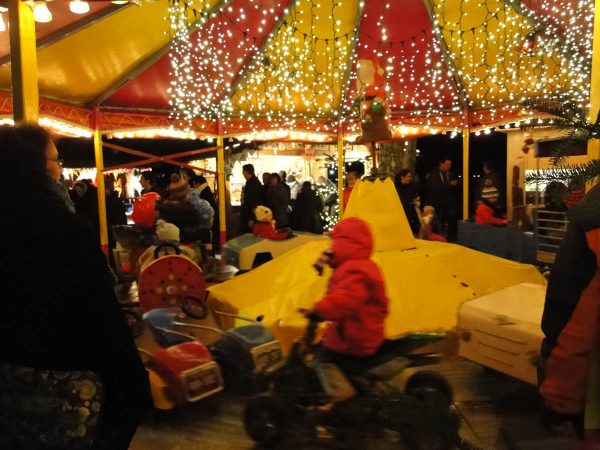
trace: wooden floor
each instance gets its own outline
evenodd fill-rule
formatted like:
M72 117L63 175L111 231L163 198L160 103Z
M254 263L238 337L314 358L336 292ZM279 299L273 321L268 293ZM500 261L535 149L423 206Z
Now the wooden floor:
M446 376L454 388L457 408L462 416L461 436L473 444L485 450L571 450L576 445L574 441L555 436L540 426L539 419L539 400L535 387L498 373L489 371L476 364L457 358L431 367ZM245 434L241 420L245 400L224 394L204 403L197 404L187 409L154 416L138 430L132 445L133 450L212 450L257 449ZM367 447L379 450L402 447L392 439L381 438ZM318 444L312 443L302 447L307 449L318 448Z

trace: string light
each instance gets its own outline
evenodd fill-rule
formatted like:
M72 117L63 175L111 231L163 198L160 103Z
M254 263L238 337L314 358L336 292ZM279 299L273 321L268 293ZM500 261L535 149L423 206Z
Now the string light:
M278 2L258 0L234 0L222 3L218 10L210 10L206 2L189 2L170 0L169 19L172 40L170 97L173 118L186 130L191 130L195 119L212 120L221 119L230 135L257 136L256 132L271 129L259 137L271 136L276 139L289 130L310 130L306 140L323 136L333 137L340 122L344 122L346 135L360 135L360 124L352 107L352 98L356 97L356 70L359 59L376 58L385 69L386 102L392 113L388 116L394 139L447 131L456 136L466 124L486 134L495 126L519 116L533 116L533 112L522 110L524 100L568 95L583 104L588 104L592 46L593 0L566 0L558 6L554 0L539 0L529 8L516 1L462 1L432 0L432 23L430 29L397 40L394 8L402 8L402 3L389 0L354 1L350 0L298 0L282 5ZM378 31L372 37L360 29L359 20L375 22ZM357 8L355 17L347 13L348 8Z

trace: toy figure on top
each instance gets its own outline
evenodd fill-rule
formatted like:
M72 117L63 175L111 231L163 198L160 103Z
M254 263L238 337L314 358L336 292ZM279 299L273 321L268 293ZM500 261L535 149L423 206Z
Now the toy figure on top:
M254 210L256 221L253 226L253 230L252 231L253 235L267 239L276 240L282 240L287 239L293 236L292 230L286 227L280 229L276 227L276 222L273 218L272 211L267 207L259 204Z
M353 107L361 120L362 136L357 138L356 143L360 143L392 139L392 136L386 121L386 113L389 113L387 106L384 82L385 82L385 69L375 57L368 59L362 59L358 61L356 82L358 93L358 97L353 100Z

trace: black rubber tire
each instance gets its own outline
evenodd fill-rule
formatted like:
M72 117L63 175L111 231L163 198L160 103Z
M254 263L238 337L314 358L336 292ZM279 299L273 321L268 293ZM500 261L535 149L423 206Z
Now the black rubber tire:
M432 397L438 397L439 393L446 401L449 408L453 403L453 390L450 384L445 377L438 373L433 371L424 370L414 373L408 380L405 387L405 393L416 397L427 404Z
M195 319L201 320L207 317L208 313L208 309L205 301L196 297L192 296L185 296L182 301L182 305L181 306L184 313L191 317Z
M244 423L247 434L256 442L266 448L276 448L284 439L290 431L291 420L289 407L281 399L269 394L264 394L251 398L248 402L244 415Z

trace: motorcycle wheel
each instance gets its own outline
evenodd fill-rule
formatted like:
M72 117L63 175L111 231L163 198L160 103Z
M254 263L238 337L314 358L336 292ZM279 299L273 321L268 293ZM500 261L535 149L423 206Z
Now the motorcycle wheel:
M182 301L182 309L186 314L195 319L200 320L204 319L208 314L208 309L205 302L197 297L191 296L185 296Z
M281 399L269 394L264 394L250 399L246 407L244 415L244 423L246 431L251 438L256 442L265 447L270 448L276 447L286 436L290 429L290 411L288 406Z
M449 408L453 403L453 391L451 386L445 377L436 372L424 370L415 373L408 379L405 388L405 394L416 397L426 404L430 404L433 399L437 399L441 395L445 400Z

